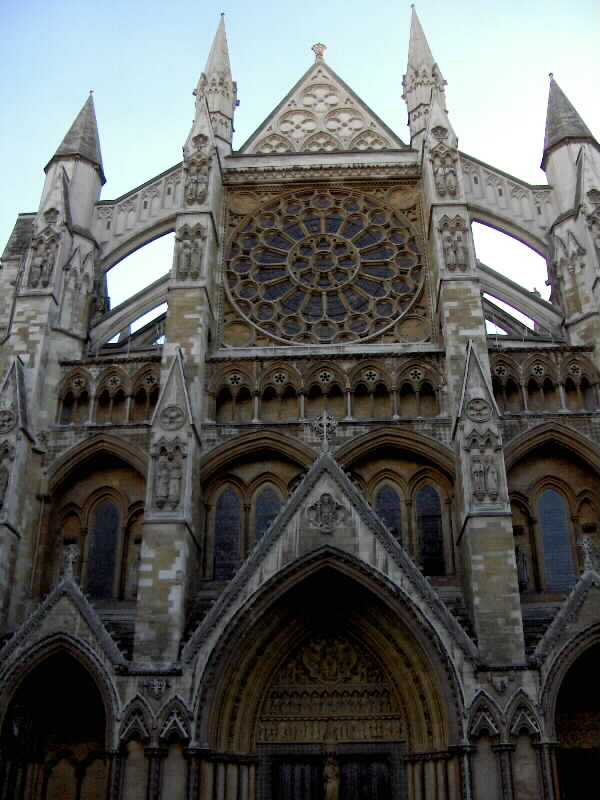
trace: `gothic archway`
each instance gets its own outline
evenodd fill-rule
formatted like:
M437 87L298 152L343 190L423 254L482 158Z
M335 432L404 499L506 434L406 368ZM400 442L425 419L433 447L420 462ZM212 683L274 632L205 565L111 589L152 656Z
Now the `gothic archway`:
M59 797L65 800L104 800L107 794L110 768L110 757L106 750L107 716L102 696L94 680L78 659L63 649L57 649L33 667L22 680L11 698L1 729L0 800L54 800Z
M600 689L598 685L597 677L600 666L600 643L596 642L581 654L571 666L562 681L556 703L556 716L555 721L558 746L556 757L561 800L573 800L587 795L596 780L598 760L600 756Z
M312 565L303 564L304 576L294 582L290 575L270 592L272 602L250 613L251 625L240 624L221 640L224 645L210 658L202 694L197 699L197 738L219 753L236 752L258 757L257 798L295 797L294 781L303 781L314 788L305 796L322 800L327 768L337 769L341 787L354 780L352 797L361 800L374 796L381 800L404 799L413 766L406 761L407 754L446 754L449 784L455 784L457 764L451 763L449 745L459 742L458 698L450 667L432 641L436 638L432 630L427 636L413 610L372 583L373 576L351 564L341 564L321 553L321 565L315 555Z

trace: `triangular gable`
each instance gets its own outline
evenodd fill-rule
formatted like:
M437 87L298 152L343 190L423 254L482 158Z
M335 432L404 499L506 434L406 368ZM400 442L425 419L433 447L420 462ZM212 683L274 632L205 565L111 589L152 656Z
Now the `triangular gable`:
M556 653L565 642L580 633L588 627L597 624L600 613L600 573L594 569L587 568L582 574L564 603L539 642L534 652L534 658L542 664L551 652Z
M157 423L166 430L176 430L184 425L193 425L193 419L184 371L181 349L177 348L175 355L169 369L166 380L161 388L159 399L151 421L153 426Z
M186 644L182 655L183 661L190 662L207 639L213 639L246 601L277 573L296 560L303 558L312 552L338 550L363 562L412 597L427 619L436 619L467 656L474 658L476 647L414 563L334 459L326 452L322 452L272 524Z
M353 91L321 58L317 57L315 62L300 79L284 99L242 146L239 152L245 154L273 154L303 152L375 151L390 149L405 149L406 145L398 137Z
M491 409L491 416L498 420L501 415L493 393L493 389L489 377L483 368L472 340L469 340L459 404L457 410L454 428L455 433L458 421L465 416L473 419L474 413L467 406L474 400L483 400L489 402Z
M94 649L102 652L113 665L125 665L125 658L106 629L97 613L73 578L67 575L61 579L51 592L16 631L0 651L0 663L6 663L10 657L18 657L21 652L38 641L54 633L64 634L74 636L83 641Z

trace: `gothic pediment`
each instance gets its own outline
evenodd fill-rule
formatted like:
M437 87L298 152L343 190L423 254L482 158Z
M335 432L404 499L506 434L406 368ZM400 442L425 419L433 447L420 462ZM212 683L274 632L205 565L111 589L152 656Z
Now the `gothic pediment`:
M125 658L106 629L97 613L73 578L68 574L62 578L51 592L16 631L0 651L0 663L11 663L21 658L22 654L35 644L56 634L74 638L88 647L104 662L117 666L125 664Z
M589 568L584 571L537 646L534 652L533 659L541 663L545 662L551 654L556 653L567 642L591 626L596 625L600 616L600 573L594 568Z
M293 564L313 554L339 552L341 558L356 559L377 573L418 606L425 619L433 620L470 658L475 656L476 648L418 568L331 455L323 451L218 600L194 632L185 647L182 655L183 661L191 661L203 645L214 636L216 630L221 631L239 610L268 582Z
M299 152L326 153L345 151L377 151L404 148L404 144L342 80L323 60L321 51L315 50L317 57L313 65L263 123L240 149L240 153L274 155Z

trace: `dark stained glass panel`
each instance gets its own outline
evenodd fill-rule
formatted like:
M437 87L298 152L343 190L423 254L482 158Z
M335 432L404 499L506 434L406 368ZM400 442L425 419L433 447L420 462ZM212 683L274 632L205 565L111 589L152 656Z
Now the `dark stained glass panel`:
M113 593L113 588L119 521L118 509L113 501L105 500L98 504L94 510L87 568L87 590L90 595L100 598L110 598Z
M215 512L215 535L214 576L215 580L229 580L235 573L239 565L240 555L241 506L239 497L233 489L228 488L223 491L217 501Z

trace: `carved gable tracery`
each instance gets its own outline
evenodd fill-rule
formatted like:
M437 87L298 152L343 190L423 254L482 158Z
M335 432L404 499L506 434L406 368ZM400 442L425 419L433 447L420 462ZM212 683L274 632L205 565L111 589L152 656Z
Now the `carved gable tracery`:
M240 152L266 154L304 152L328 152L348 150L374 151L400 148L403 144L386 127L354 94L323 61L319 55L315 64L243 148Z

